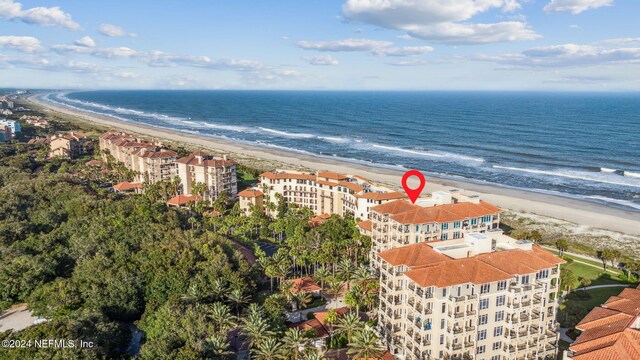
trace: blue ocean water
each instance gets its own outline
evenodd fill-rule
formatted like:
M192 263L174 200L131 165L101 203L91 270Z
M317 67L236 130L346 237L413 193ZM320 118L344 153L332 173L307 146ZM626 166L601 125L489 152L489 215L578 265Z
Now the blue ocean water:
M418 169L437 176L463 178L474 181L560 194L629 209L640 210L640 94L485 92L356 92L292 91L88 91L48 95L48 100L126 120L244 142L390 167Z

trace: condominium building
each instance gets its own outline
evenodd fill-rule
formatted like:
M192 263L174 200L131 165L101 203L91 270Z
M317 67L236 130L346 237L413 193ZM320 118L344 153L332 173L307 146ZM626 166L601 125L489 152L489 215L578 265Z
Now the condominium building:
M203 151L197 151L187 156L174 161L177 165L177 173L180 178L183 189L183 194L193 194L194 185L201 183L205 184L206 188L203 195L205 200L213 201L217 198L224 192L233 199L237 198L237 186L236 163L232 160L228 159L226 155L223 157L215 157Z
M255 209L259 211L264 211L263 198L263 194L260 190L254 189L246 189L238 193L240 208L246 216L248 215Z
M21 128L20 123L14 120L2 119L0 119L0 126L3 126L4 128L9 130L9 140L15 138L17 134L21 132Z
M162 147L162 145L158 143L147 142L127 133L111 130L101 136L99 142L102 153L102 157L106 162L111 155L115 161L122 163L128 169L134 170L137 174L133 180L136 182L144 182L155 183L167 179L171 179L177 175L177 168L175 164L177 153Z
M380 302L378 313L378 329L393 355L398 359L555 359L557 338L556 309L555 302L559 285L559 266L563 260L525 240L516 240L504 235L498 230L491 230L484 233L466 233L462 239L423 241L386 250L375 255L379 258Z
M282 199L288 203L306 207L312 210L315 215L328 214L335 214L343 216L350 212L357 218L365 220L369 218L369 212L372 207L392 200L406 198L406 194L375 186L365 179L356 175L349 175L330 172L307 173L292 171L275 171L262 173L259 178L260 182L256 188L262 191L264 198L263 202L266 207L270 203L274 204L267 211L270 215L275 216L279 200L276 194L280 194Z
M602 305L594 308L576 325L576 329L582 331L579 337L575 340L564 354L564 359L583 360L596 360L600 359L615 360L640 359L640 287L636 288L625 288L618 296L612 296Z
M66 134L57 134L52 136L49 141L50 147L49 157L66 157L71 159L90 153L93 149L93 142L82 135L71 132Z

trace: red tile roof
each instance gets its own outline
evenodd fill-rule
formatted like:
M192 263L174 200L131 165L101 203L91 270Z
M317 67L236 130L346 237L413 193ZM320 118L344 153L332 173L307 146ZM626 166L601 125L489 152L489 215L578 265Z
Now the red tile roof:
M263 196L263 193L259 190L250 189L246 189L238 193L238 196L243 197L256 197Z
M341 180L349 178L346 175L334 172L329 171L325 171L323 172L319 172L317 173L318 177L321 177L333 180Z
M85 164L88 166L101 166L102 164L102 162L98 160L94 159L92 159Z
M329 334L323 325L315 317L314 319L308 320L304 322L293 324L290 327L299 329L304 331L313 330L315 334L314 338L324 338L329 336Z
M501 212L501 209L480 200L479 204L468 202L441 205L429 207L419 207L416 209L391 215L391 219L403 224L443 223L444 222L449 222L488 215L492 215Z
M217 157L210 155L203 151L197 151L185 157L176 160L176 164L177 163L195 166L219 167L228 166L236 165L235 161Z
M640 315L640 289L627 288L622 291L619 296L613 296L601 307L594 308L575 328L584 331L569 348L574 352L573 360L609 360L640 359L640 331L634 325Z
M400 199L406 199L407 197L405 193L393 191L387 192L379 192L371 191L373 192L368 192L361 194L354 195L359 198L363 198L370 199L376 201L382 201Z
M118 191L128 191L137 189L141 188L141 184L139 183L131 183L126 181L120 183L113 186L113 190L114 189Z
M302 278L298 278L291 280L291 286L290 290L292 294L296 294L301 291L310 292L314 292L322 290L320 286L318 286L312 278L308 277L304 277Z
M361 221L357 223L358 227L359 227L364 230L369 231L373 230L372 229L372 221L368 220L364 220L366 221Z
M404 200L394 200L396 201L391 201L384 204L378 205L373 207L369 210L377 212L381 214L393 214L405 212L407 211L419 209L420 207Z
M260 177L264 177L270 179L290 179L311 180L316 180L316 176L309 174L278 172L279 173L270 172L265 172L261 174L260 173Z
M378 254L380 257L388 263L394 266L404 265L410 267L416 267L432 265L446 261L452 261L452 259L436 251L430 246L424 243L417 243L387 250Z
M186 204L191 201L197 201L202 199L198 196L188 195L179 195L174 197L167 201L167 204L174 205L182 205Z
M449 261L444 261L435 265L412 269L403 273L421 287L427 287L431 286L444 287L468 283L472 283L477 285L486 283L512 279L513 275L500 270L481 261L475 258L465 258Z

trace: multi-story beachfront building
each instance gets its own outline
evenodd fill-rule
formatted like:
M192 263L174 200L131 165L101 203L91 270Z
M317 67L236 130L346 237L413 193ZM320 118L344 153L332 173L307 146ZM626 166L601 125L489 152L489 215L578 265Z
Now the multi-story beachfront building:
M187 156L174 161L177 165L177 172L182 184L184 194L193 194L194 185L201 183L205 184L206 188L202 199L213 201L224 192L234 200L237 196L237 186L236 163L232 160L228 159L226 155L223 157L215 157L203 151L197 151Z
M612 296L602 305L594 308L576 325L576 329L582 331L579 337L575 340L564 354L564 359L583 360L597 360L601 359L614 360L640 359L640 287L636 288L625 288L618 296Z
M371 265L377 270L378 260L376 254L382 251L405 245L434 240L447 240L463 238L465 233L485 231L498 228L501 209L481 200L474 196L470 197L453 192L434 192L430 198L417 200L416 205L404 200L391 201L371 208L371 224L372 247L370 255Z
M93 148L93 142L92 142L82 135L71 132L66 134L57 134L52 136L49 141L50 147L49 157L66 157L72 159L91 152Z
M258 211L264 211L263 198L263 194L260 190L254 189L246 189L238 193L240 208L245 215L249 215L253 210L251 209L255 209Z
M275 194L280 194L286 203L307 207L312 210L315 215L328 214L335 214L343 216L349 213L360 219L365 220L369 218L369 211L371 207L393 200L406 198L406 194L373 185L365 179L356 175L348 175L331 172L306 173L293 171L277 171L273 172L266 172L260 175L260 182L256 188L264 193L264 198L263 202L266 207L269 201L275 205L266 210L270 215L275 216L279 199Z
M171 179L177 175L177 168L175 162L178 153L164 148L158 143L147 142L127 133L112 130L100 136L99 142L102 153L102 157L106 162L111 155L116 161L121 163L127 168L138 172L133 182L144 182L155 183L167 179Z
M555 359L557 338L556 309L555 302L559 285L559 265L563 260L527 241L516 240L504 235L499 231L494 230L484 233L467 233L464 238L441 241L420 242L383 251L376 255L380 260L380 302L378 314L378 327L391 352L399 359Z

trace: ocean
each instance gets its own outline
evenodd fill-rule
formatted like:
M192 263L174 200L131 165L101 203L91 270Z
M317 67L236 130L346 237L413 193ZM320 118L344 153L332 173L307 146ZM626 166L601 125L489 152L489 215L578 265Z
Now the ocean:
M421 170L429 175L561 195L640 212L640 94L606 93L454 92L349 92L327 91L85 91L50 94L46 100L125 120L267 147L323 156L389 168Z

